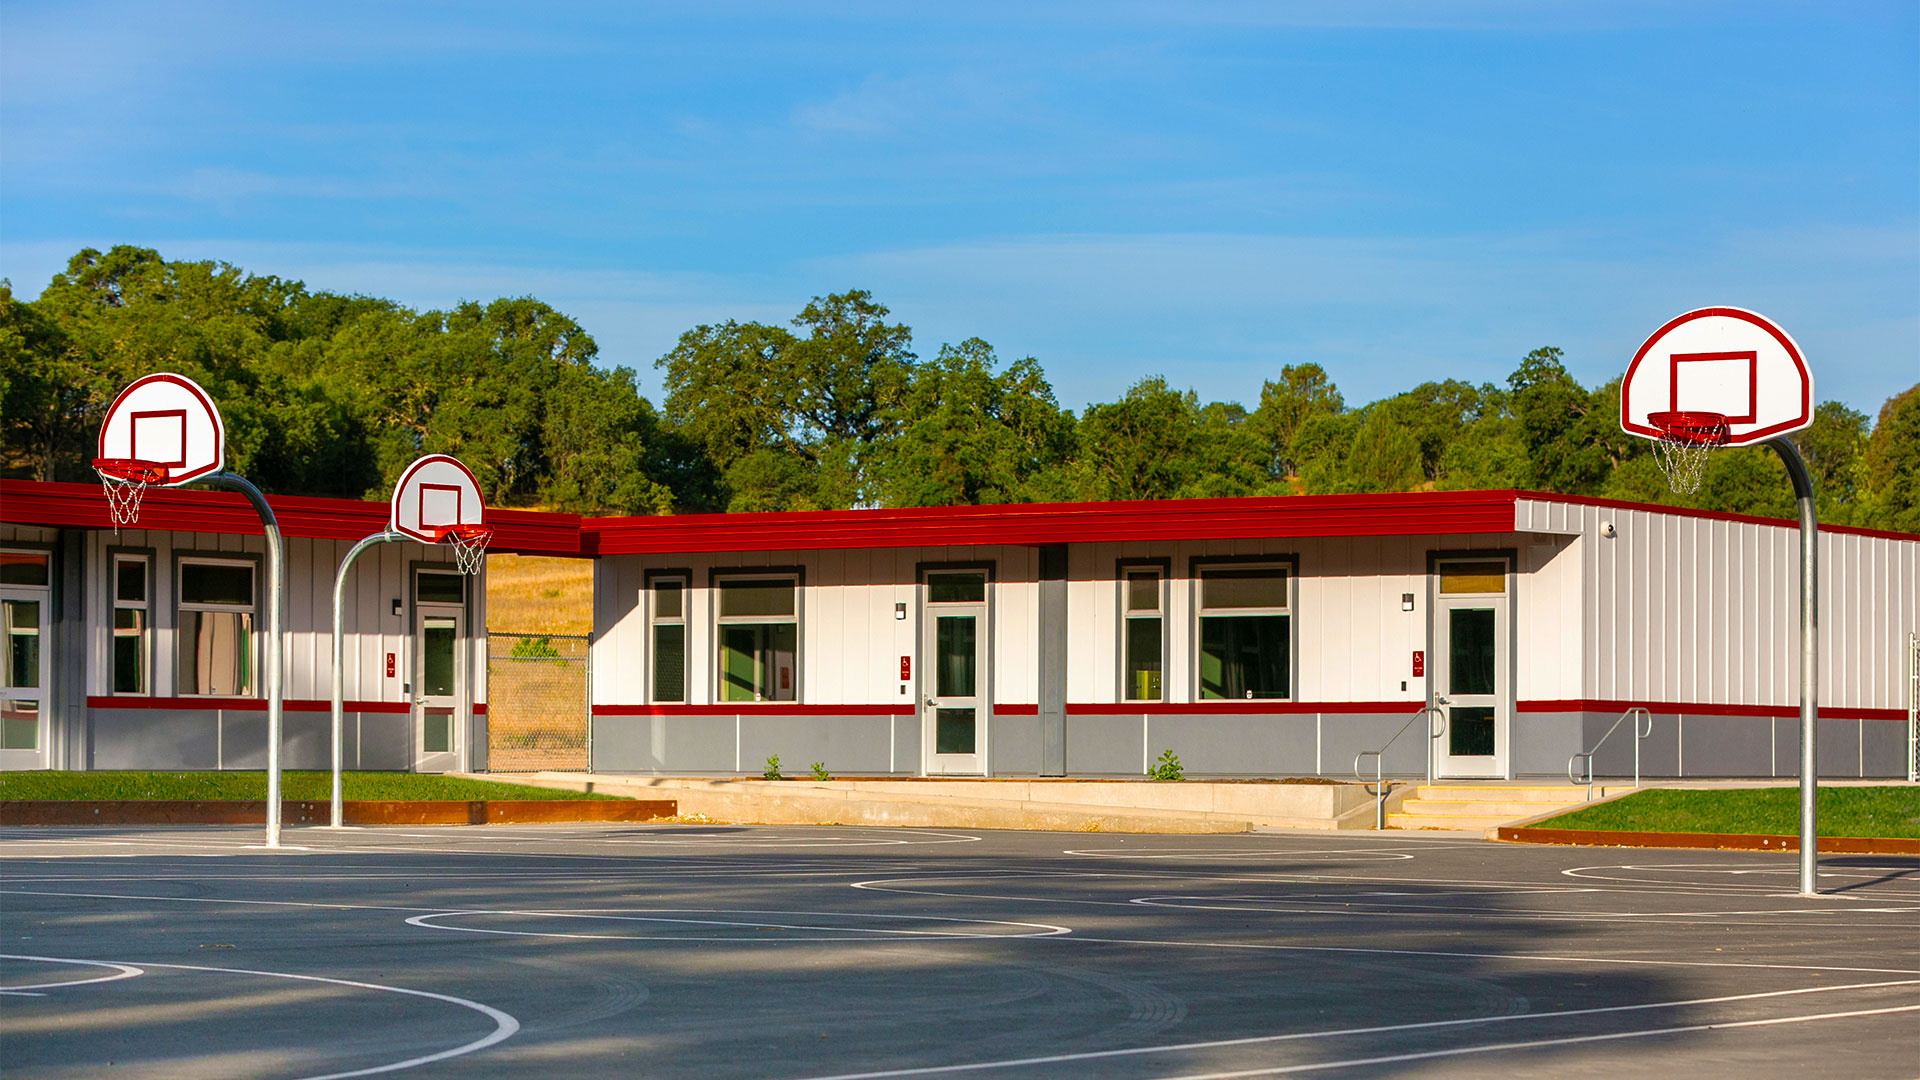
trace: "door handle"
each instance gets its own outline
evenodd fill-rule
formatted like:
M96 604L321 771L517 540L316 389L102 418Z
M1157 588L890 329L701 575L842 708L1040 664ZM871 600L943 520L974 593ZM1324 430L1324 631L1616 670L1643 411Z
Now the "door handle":
M938 708L938 702L931 698L926 698L924 701L925 706L931 708Z

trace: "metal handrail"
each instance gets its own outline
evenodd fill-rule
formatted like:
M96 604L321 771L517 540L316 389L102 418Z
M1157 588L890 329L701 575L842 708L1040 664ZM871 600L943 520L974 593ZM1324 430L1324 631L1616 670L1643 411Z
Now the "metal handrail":
M1439 719L1439 726L1429 728L1429 741L1437 740L1444 734L1446 717L1437 704L1428 704L1413 713L1405 724L1380 749L1361 751L1354 759L1353 771L1356 779L1365 784L1365 779L1361 772L1361 760L1370 755L1376 757L1376 773L1373 793L1376 797L1376 831L1384 830L1384 802L1386 793L1383 771L1384 752L1421 717L1431 715ZM1433 783L1433 755L1430 747L1426 756L1426 781L1429 786Z
M1640 742L1651 735L1653 722L1650 711L1646 707L1634 706L1624 711L1592 747L1585 751L1576 753L1570 757L1567 770L1570 782L1576 785L1585 784L1585 801L1591 801L1594 782L1593 759L1599 749L1627 717L1637 713L1645 717L1645 730L1641 730L1637 721L1634 727L1634 789L1640 787L1641 765ZM1576 774L1576 766L1584 760L1584 780Z

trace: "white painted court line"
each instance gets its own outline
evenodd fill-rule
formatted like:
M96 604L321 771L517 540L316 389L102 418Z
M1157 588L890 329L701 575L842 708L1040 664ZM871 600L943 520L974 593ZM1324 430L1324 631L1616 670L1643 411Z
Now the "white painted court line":
M783 944L798 941L840 941L872 935L912 938L918 940L1011 940L1073 933L1070 928L1049 924L986 919L849 912L759 910L746 909L653 909L659 913L642 915L526 910L461 910L419 915L406 919L406 924L426 929L520 937L652 941L721 941L745 944ZM838 936L810 938L781 937L765 939L742 937L581 934L506 930L444 925L432 920L461 916L504 916L633 922L759 930L776 929ZM738 920L664 917L667 912L719 915L767 915L908 921L964 925L1016 927L1033 933L968 933L933 930L783 924L774 920Z
M1920 1011L1920 1004L1875 1009L1648 1029L1625 1032L1534 1040L1344 1060L1225 1072L1168 1075L1160 1080L1237 1080L1248 1077L1281 1075L1510 1051L1691 1033L1786 1025Z
M1509 1014L1202 1041L940 1066L934 1066L810 1077L805 1080L880 1080L884 1078L970 1072L1213 1049L1533 1021L1695 1007L1836 992L1920 985L1920 979L1799 988L1737 995L1532 1013ZM1398 1056L1359 1061L1289 1066L1279 1070L1328 1068L1416 1059L1422 1055ZM1748 1021L1670 1029L1656 1029L1658 1033L1781 1021ZM1920 1010L1920 1005L1842 1014L1825 1014L1821 1017ZM1442 1054L1477 1052L1504 1047L1456 1048ZM1248 1072L1215 1074L1219 1077L1265 1075L1266 1069ZM1553 1040L1543 1040L1520 1045L1554 1045ZM1197 1076L1181 1080L1202 1080Z
M115 973L96 977L49 983L11 985L0 989L0 994L28 996L46 996L35 991L54 990L114 981L143 975L144 971L139 967L123 964L83 960L63 961L75 965L116 969ZM54 958L0 954L0 959L52 962Z
M508 1039L519 1031L520 1023L515 1017L497 1008L462 997L388 985L329 977L260 970L165 963L143 963L147 968L257 976L327 984L436 1000L472 1010L492 1019L496 1027L487 1035L447 1050L372 1067L302 1077L297 1080L338 1080L403 1070L470 1054ZM88 965L102 962L71 958L0 954L0 959L7 959ZM103 966L132 967L113 963Z

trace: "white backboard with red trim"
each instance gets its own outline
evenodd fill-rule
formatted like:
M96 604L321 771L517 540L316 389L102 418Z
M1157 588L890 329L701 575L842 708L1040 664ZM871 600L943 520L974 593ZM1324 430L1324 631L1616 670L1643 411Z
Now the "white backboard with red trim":
M423 542L437 542L439 528L450 525L479 525L484 523L484 506L477 479L460 461L448 455L432 454L421 457L409 465L396 484L391 504L390 529Z
M1657 439L1661 431L1647 417L1661 412L1709 412L1725 415L1730 446L1752 444L1809 426L1814 413L1813 382L1803 356L1793 339L1780 327L1754 312L1728 307L1711 307L1688 312L1666 323L1641 346L1628 367L1620 390L1621 427L1631 433Z
M224 425L210 395L190 378L172 373L157 373L140 378L123 389L107 411L97 441L97 458L138 460L167 467L168 475L157 486L179 486L224 469Z

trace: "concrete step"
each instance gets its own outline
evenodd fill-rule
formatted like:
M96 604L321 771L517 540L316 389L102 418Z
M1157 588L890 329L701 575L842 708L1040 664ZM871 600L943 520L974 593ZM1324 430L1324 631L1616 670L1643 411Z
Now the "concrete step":
M1418 786L1412 798L1451 801L1496 801L1504 803L1570 803L1585 800L1585 788L1571 785L1501 785L1438 784Z
M1409 830L1434 829L1484 832L1508 823L1512 819L1508 816L1494 815L1424 815L1401 813L1389 813L1386 818L1387 828Z
M1559 803L1520 801L1463 801L1414 798L1406 801L1401 808L1403 813L1424 816L1501 816L1509 820L1530 817L1560 809L1569 809L1582 805L1579 801Z

